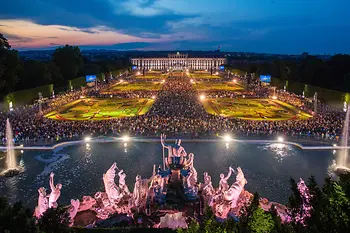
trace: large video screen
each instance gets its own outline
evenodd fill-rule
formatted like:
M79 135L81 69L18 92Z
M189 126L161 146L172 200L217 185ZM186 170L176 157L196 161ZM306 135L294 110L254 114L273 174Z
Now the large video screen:
M97 81L96 80L96 75L86 75L86 82L88 83Z
M224 66L220 66L219 68L220 70L224 70L226 68Z
M271 81L271 75L260 75L260 80L261 82L270 83Z
M137 66L132 66L132 70L136 70L137 68Z

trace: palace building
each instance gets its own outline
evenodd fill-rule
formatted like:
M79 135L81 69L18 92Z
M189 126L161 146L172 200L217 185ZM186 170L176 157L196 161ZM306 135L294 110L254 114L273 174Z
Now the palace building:
M218 70L220 66L226 64L226 58L221 56L203 57L192 57L187 54L176 52L178 53L172 53L165 57L145 58L147 57L139 58L131 58L131 62L133 66L137 69L142 69L165 70L182 70L186 69L199 70L208 70L212 69L214 70Z

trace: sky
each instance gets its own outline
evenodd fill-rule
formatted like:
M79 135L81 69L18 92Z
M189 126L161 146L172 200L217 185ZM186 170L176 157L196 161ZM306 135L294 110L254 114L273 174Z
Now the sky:
M53 48L67 44L81 46L81 48L131 50L215 50L220 46L222 51L253 52L296 54L307 52L311 54L323 54L350 53L350 0L344 0L2 0L0 11L0 32L7 38L14 49L24 50Z

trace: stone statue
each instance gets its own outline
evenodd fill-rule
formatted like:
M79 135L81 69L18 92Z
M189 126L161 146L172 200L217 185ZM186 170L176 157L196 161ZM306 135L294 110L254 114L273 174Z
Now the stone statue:
M78 211L78 212L85 211L91 209L96 203L96 201L93 197L89 196L83 196L82 199L81 203L80 201L80 205Z
M238 167L237 170L237 172L235 184L234 182L226 192L225 190L223 197L225 201L227 201L231 202L231 208L237 207L236 206L237 202L240 195L243 190L245 185L247 182L242 171L240 167ZM232 167L231 169L233 170Z
M122 193L126 195L130 195L130 192L127 186L125 181L126 175L123 170L121 170L118 172L119 180L119 187Z
M181 139L177 139L175 142L175 144L173 148L173 155L177 157L186 157L187 155L186 151L185 150L181 145Z
M165 138L166 140L166 136L165 134L161 134L161 143L163 147L163 148L168 149L168 158L171 157L169 158L173 157L173 153L172 155L173 150L173 146L170 144L166 144L164 141Z
M210 196L214 195L214 193L215 191L213 186L212 185L211 176L206 172L204 172L204 182L203 191L204 195Z
M80 204L80 202L78 198L77 200L71 199L71 205L68 210L70 221L70 222L69 226L73 226L74 222L74 219L78 211Z
M108 198L111 203L119 202L122 196L118 186L115 184L114 179L116 175L115 172L116 167L116 163L113 163L113 164L107 171L103 176L103 179L106 193L107 193Z
M193 167L194 159L194 154L193 153L189 153L188 156L189 158L185 160L184 166L185 165L187 167Z
M222 192L220 193L227 191L229 187L228 182L227 182L231 175L233 170L230 166L229 169L229 171L227 176L225 177L223 173L220 174L219 188L219 192Z
M163 147L164 148L168 150L168 156L166 161L165 162L168 167L171 163L172 164L180 165L184 163L184 159L187 155L186 151L185 150L181 145L181 140L179 139L176 140L175 144L167 144L163 141L166 137L163 133L161 136L161 143Z
M38 189L39 196L38 199L38 205L35 209L35 215L38 220L49 207L48 200L46 193L46 191L44 187L42 187Z
M136 181L134 186L133 195L133 206L140 207L144 206L146 202L148 191L148 184L150 180L151 179L141 179L143 178L139 175L136 176Z
M61 192L60 191L62 187L62 184L58 183L55 187L53 177L54 179L54 173L51 172L50 175L50 181L49 181L51 192L49 196L49 208L57 208L57 201L60 196Z
M168 213L164 216L160 218L160 222L158 228L167 228L174 229L183 228L187 228L186 218L183 216L182 212L178 212L176 213Z

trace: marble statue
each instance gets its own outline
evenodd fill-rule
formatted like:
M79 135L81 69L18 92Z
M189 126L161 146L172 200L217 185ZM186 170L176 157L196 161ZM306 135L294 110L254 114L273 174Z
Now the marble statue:
M68 210L70 221L70 222L69 226L73 226L74 222L74 219L78 211L80 204L80 202L78 198L77 200L71 199L71 204Z
M46 193L46 189L43 187L39 188L38 191L39 195L38 200L38 205L35 209L35 217L38 219L42 216L45 211L49 208L48 199Z
M240 195L243 190L245 185L247 182L242 171L240 167L238 167L237 170L236 180L235 183L234 182L226 192L225 190L223 197L225 201L227 201L231 202L231 208L237 207L236 206L237 202Z
M190 188L196 185L198 181L198 178L196 169L192 166L191 168L190 166L190 173L187 179L187 186Z
M185 167L193 167L194 159L194 155L193 153L189 153L188 155L188 159L186 159L184 163Z
M93 197L89 196L83 196L81 203L80 201L80 205L78 211L78 212L85 211L91 209L96 203L96 201Z
M113 163L113 164L107 171L103 176L103 179L106 193L107 193L108 198L111 203L119 202L122 196L122 194L120 191L119 187L115 184L114 180L116 175L115 172L116 167L116 163Z
M227 176L225 177L223 173L220 174L219 188L219 192L223 193L223 192L227 191L229 187L228 183L228 179L229 179L231 175L233 170L232 167L229 167L229 171Z
M185 150L181 145L181 140L179 139L176 140L175 144L166 144L164 141L166 137L163 133L161 136L161 143L163 147L164 148L168 150L168 155L165 161L164 161L167 167L172 164L176 165L180 165L184 163L185 159L186 156L187 158L187 154Z
M185 150L181 145L181 139L177 139L175 142L175 144L173 148L173 155L177 157L186 157L187 155L186 151Z
M204 195L209 196L215 195L214 194L215 190L214 189L213 184L212 186L211 176L206 172L204 172L204 182L203 191Z
M55 187L53 177L54 179L54 173L51 172L50 175L50 181L49 181L51 192L49 196L49 208L57 208L57 201L60 196L61 192L62 184L58 183Z
M184 228L188 228L185 217L183 216L182 212L178 212L176 213L168 213L164 216L160 218L159 228L168 228L173 229Z
M151 181L153 177L150 179L141 179L143 178L139 175L136 176L136 181L134 186L133 197L132 196L133 203L132 205L138 208L144 206L146 203L146 201L148 193L148 183Z
M126 195L130 195L130 192L127 186L125 181L126 175L123 170L121 170L118 172L119 180L119 187L121 192Z
M161 143L163 147L163 148L168 149L168 158L171 157L169 158L173 157L173 152L172 154L173 150L173 145L169 144L167 144L163 141L166 139L166 135L165 134L161 134Z

